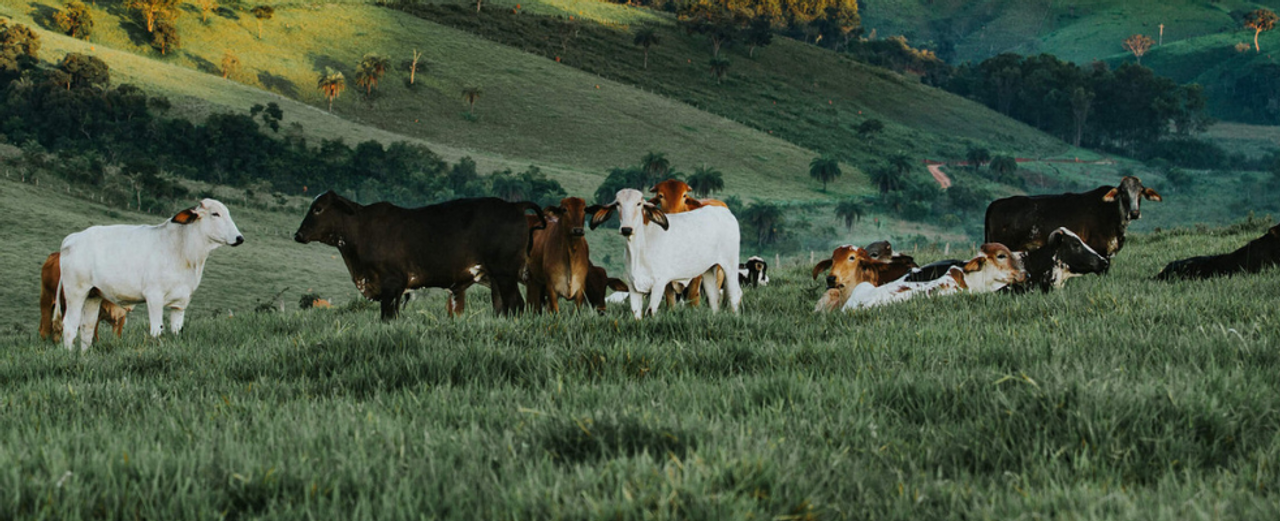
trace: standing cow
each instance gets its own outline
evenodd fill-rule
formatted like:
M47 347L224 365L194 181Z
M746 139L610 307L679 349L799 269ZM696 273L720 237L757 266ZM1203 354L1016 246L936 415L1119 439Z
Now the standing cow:
M338 248L357 288L366 298L381 302L382 320L391 320L398 315L400 298L407 288L437 287L449 290L448 314L455 317L465 310L465 290L475 283L487 284L492 290L493 309L500 314L519 312L524 304L517 285L525 262L530 231L524 215L530 209L542 219L542 211L532 202L510 203L497 198L462 199L408 210L385 202L362 205L328 190L316 198L295 235L295 241L305 244L314 240Z
M56 343L60 341L62 331L61 316L55 316L55 310L59 313L66 307L65 297L58 289L61 279L60 262L61 252L53 252L46 259L41 268L41 288L40 303L41 315L38 332L42 339L51 340ZM127 314L131 310L116 305L110 301L103 300L99 312L97 322L107 322L112 328L117 337L121 336L126 322ZM100 297L98 290L92 290L89 297ZM98 338L96 324L94 330L94 341ZM54 303L56 294L58 301Z
M562 198L560 206L545 207L546 219L545 229L538 230L536 223L531 223L532 243L528 260L528 278L526 282L529 304L536 309L541 309L544 304L551 312L559 312L559 298L571 299L579 306L585 305L587 298L587 278L590 265L588 244L585 238L585 200L575 197Z
M170 308L170 328L175 335L182 330L185 310L199 284L208 255L221 245L237 246L245 242L227 208L217 200L203 199L199 205L181 212L159 225L130 225L96 226L67 236L62 243L60 266L67 307L63 321L63 344L71 350L78 331L83 351L91 345L100 307L104 299L125 307L146 302L151 336L159 336L162 328L163 309Z
M1140 204L1142 199L1161 201L1161 197L1155 190L1143 186L1139 178L1125 175L1118 186L1112 187L1103 186L1089 192L1034 196L1017 196L996 200L987 209L985 223L985 241L1001 243L1016 251L1033 251L1043 246L1051 232L1064 227L1076 233L1088 246L1109 259L1119 252L1124 243L1126 230L1130 222L1141 217Z

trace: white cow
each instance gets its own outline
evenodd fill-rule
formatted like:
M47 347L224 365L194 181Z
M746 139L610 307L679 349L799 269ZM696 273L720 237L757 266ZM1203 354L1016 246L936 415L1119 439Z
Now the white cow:
M161 334L163 309L170 308L170 329L177 334L183 326L184 311L200 282L205 262L211 251L222 245L237 246L245 242L226 207L215 199L204 199L198 206L185 210L159 225L129 225L97 226L66 236L61 247L61 286L65 294L67 306L63 320L63 344L71 350L78 331L83 351L92 344L94 321L82 317L97 317L102 298L120 305L147 304L151 336ZM90 290L97 288L101 296L89 298Z
M643 297L650 294L649 313L654 315L662 300L663 290L671 281L687 285L692 278L702 275L702 288L714 313L718 311L721 296L716 286L715 266L719 266L725 273L735 273L738 262L740 233L737 220L726 207L707 206L693 211L666 215L659 207L645 200L641 192L633 189L624 189L617 192L615 201L605 206L595 205L586 210L592 215L591 228L595 228L607 220L615 210L620 218L620 232L627 240L625 252L625 279L630 290L628 294L633 313L638 320L643 316ZM742 291L737 277L725 277L725 287L731 309L737 314L741 300Z
M847 311L905 301L918 296L934 297L965 291L975 293L995 292L1009 285L1025 281L1027 276L1019 257L999 243L989 243L981 245L979 254L962 266L952 266L944 276L931 281L908 282L906 277L877 287L866 281L855 286L849 299L842 309Z

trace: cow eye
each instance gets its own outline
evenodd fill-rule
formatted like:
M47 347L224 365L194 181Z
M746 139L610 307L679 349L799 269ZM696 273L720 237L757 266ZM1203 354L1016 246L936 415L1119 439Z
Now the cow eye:
M321 208L316 208L312 210L312 212L314 215L318 215L322 213L323 209Z
M1001 254L997 256L998 259L1003 260L1007 258L1007 255L1003 254Z
M214 217L220 217L220 213L215 212L211 214Z

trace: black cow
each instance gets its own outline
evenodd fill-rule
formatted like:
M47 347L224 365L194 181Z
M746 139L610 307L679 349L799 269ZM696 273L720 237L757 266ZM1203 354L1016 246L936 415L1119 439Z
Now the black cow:
M1104 186L1088 192L1035 196L1018 196L995 200L987 209L985 223L985 242L1001 242L1014 251L1033 251L1043 246L1052 231L1064 227L1075 232L1090 247L1110 260L1123 246L1127 227L1131 221L1140 218L1140 202L1142 198L1161 202L1161 196L1151 188L1145 188L1138 177L1125 176L1117 187Z
M1092 273L1104 273L1109 267L1109 261L1090 247L1076 234L1065 228L1059 228L1050 233L1044 246L1023 256L1023 265L1028 275L1026 281L1008 286L1009 291L1016 293L1024 293L1038 287L1044 293L1063 286L1066 280L1072 277Z
M1202 256L1176 261L1169 264L1155 277L1161 280L1170 280L1178 278L1206 278L1243 272L1256 273L1265 268L1280 265L1280 224L1269 229L1266 234L1231 253L1213 256Z
M753 256L748 259L747 262L739 264L739 281L741 285L751 286L755 287L768 284L769 280L767 273L768 265L761 257Z
M405 290L426 287L447 288L451 294L448 304L449 315L458 315L465 309L465 290L476 282L490 286L495 313L506 314L521 310L524 303L518 289L519 273L526 259L529 232L524 215L530 209L542 218L541 210L532 202L511 203L495 198L463 199L412 209L403 208L384 202L362 205L329 191L315 199L295 236L299 243L318 241L338 248L357 288L366 298L380 301L383 320L390 320L398 314L398 303Z

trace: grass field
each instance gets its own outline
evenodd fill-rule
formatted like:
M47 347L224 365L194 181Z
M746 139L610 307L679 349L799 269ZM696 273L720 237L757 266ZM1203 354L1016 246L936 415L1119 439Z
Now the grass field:
M181 337L146 338L140 321L81 355L40 343L29 328L0 337L0 518L453 519L1274 519L1280 512L1279 314L1270 301L1280 290L1280 272L1201 282L1157 283L1150 278L1167 260L1229 250L1261 234L1266 223L1224 230L1179 231L1133 237L1108 276L1081 278L1054 294L961 296L916 302L851 315L815 316L808 312L820 292L802 264L775 268L772 285L748 292L742 317L686 309L637 323L615 308L605 318L587 314L497 319L477 303L463 320L446 320L440 298L415 301L401 320L383 325L374 310L192 316ZM245 248L214 251L208 268L231 264ZM253 275L257 284L282 284L292 273L276 270ZM234 281L209 276L206 296Z

